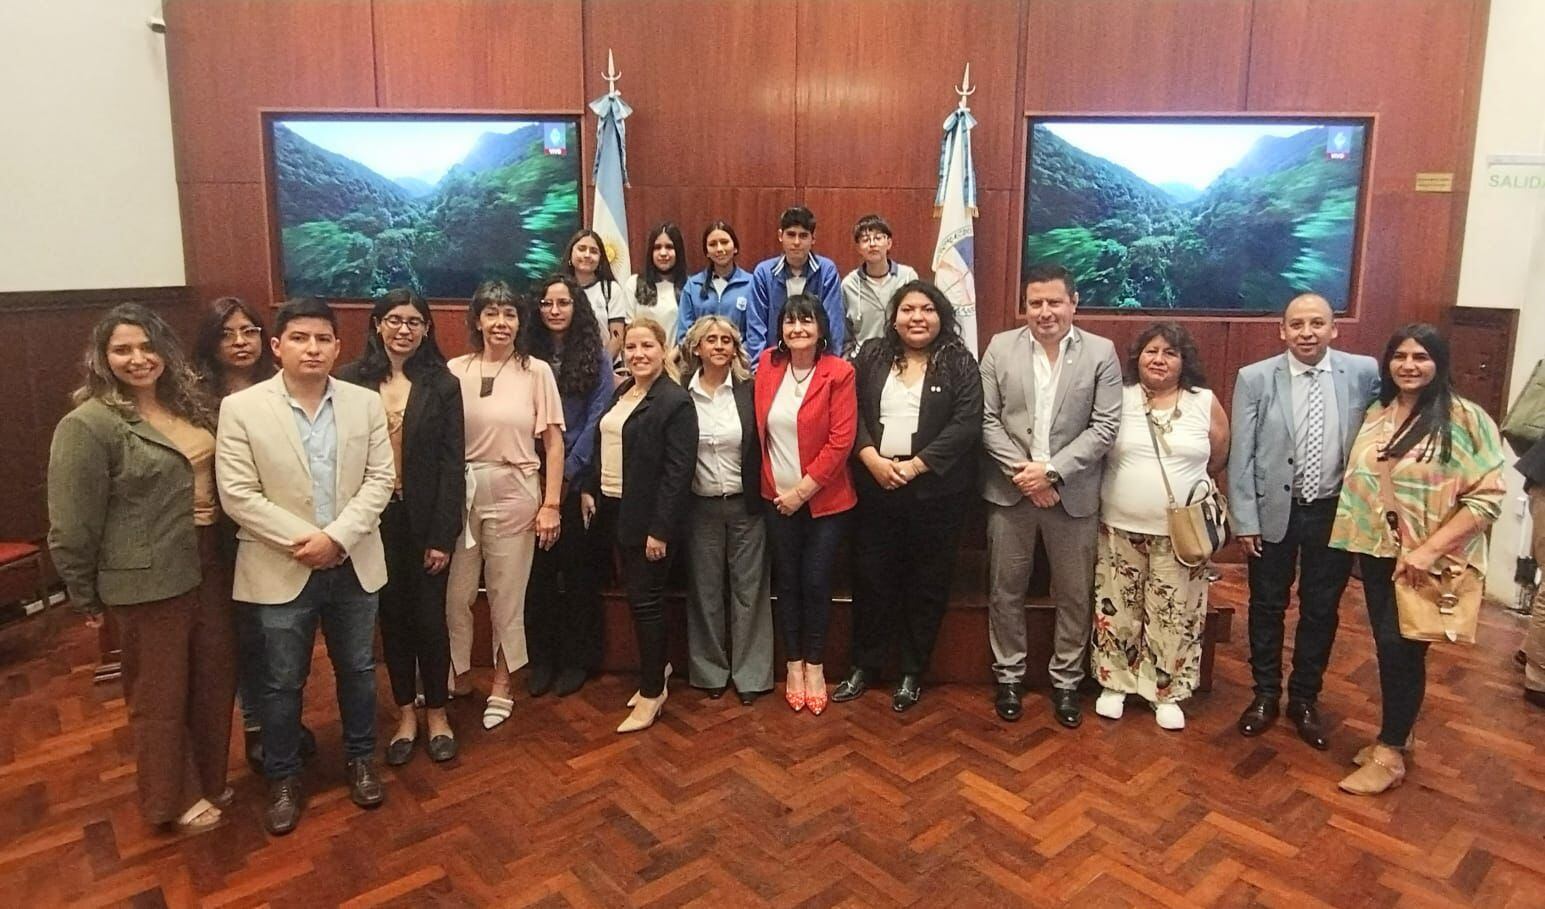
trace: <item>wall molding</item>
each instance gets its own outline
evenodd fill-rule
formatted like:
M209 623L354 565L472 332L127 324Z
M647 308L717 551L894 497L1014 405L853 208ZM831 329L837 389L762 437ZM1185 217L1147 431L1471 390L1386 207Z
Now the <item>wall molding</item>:
M126 302L139 302L153 309L172 308L186 304L191 298L191 289L185 285L166 286L44 291L16 291L0 292L0 314L28 312L94 309Z

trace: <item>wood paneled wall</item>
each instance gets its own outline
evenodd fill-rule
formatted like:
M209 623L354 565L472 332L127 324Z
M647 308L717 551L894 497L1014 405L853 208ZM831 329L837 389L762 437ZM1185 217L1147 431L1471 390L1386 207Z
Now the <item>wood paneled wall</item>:
M1484 40L1487 0L701 0L169 0L167 45L190 284L201 299L227 292L269 301L277 297L265 225L258 112L262 108L436 108L583 114L587 163L595 124L584 105L603 91L606 50L614 50L630 104L628 213L636 258L649 223L668 217L683 225L696 266L701 225L722 216L738 227L746 266L774 252L777 212L796 200L812 207L821 222L817 247L847 269L855 263L849 226L864 211L881 211L897 228L895 255L927 272L938 224L931 218L939 135L964 63L972 63L975 161L981 188L976 250L981 332L1001 330L1014 322L1027 112L1368 113L1377 119L1357 314L1342 323L1341 346L1372 351L1397 324L1415 319L1442 321L1455 296ZM1280 348L1272 318L1189 317L1215 384L1226 397L1237 367ZM1087 316L1083 324L1124 344L1146 323L1145 317ZM1417 194L1416 172L1455 172L1453 194ZM447 350L461 350L458 330L442 334Z

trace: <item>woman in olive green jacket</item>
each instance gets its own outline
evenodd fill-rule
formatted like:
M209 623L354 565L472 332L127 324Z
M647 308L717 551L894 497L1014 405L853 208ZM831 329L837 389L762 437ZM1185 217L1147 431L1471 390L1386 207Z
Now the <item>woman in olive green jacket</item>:
M232 794L226 786L227 755L235 684L231 584L218 555L211 413L171 329L156 313L134 303L112 309L95 327L86 356L86 384L73 396L77 406L60 421L52 440L48 477L51 556L73 603L99 628L104 610L112 614L120 638L126 698L135 739L140 805L145 821L197 832L217 824Z

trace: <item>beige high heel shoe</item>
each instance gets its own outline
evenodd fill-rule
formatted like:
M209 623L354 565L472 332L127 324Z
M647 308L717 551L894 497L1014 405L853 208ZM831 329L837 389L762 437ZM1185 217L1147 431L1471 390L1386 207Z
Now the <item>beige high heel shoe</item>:
M668 689L663 689L657 698L650 698L639 695L635 696L632 712L617 728L617 733L629 733L644 730L651 726L663 712L668 695Z

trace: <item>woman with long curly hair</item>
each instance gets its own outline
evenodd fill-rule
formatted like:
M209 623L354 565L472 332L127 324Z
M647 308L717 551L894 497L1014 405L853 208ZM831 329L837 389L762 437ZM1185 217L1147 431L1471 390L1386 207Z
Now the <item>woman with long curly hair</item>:
M214 827L232 796L226 785L228 747L235 682L235 648L230 576L219 556L215 520L219 508L214 480L214 417L173 331L156 313L135 303L112 308L95 326L86 356L86 382L74 395L75 408L60 421L52 441L48 474L49 542L52 558L73 603L98 628L109 611L119 631L126 696L135 742L140 811L146 822L192 832Z

